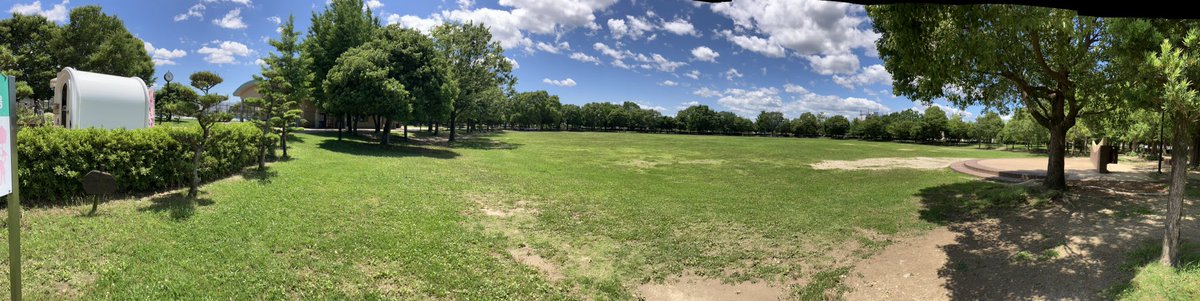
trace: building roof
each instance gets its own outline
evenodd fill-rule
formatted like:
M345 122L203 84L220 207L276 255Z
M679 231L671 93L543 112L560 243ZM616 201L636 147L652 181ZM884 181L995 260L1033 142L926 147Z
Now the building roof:
M234 90L233 95L242 98L257 97L261 97L257 90L258 90L258 81L253 79L244 83Z

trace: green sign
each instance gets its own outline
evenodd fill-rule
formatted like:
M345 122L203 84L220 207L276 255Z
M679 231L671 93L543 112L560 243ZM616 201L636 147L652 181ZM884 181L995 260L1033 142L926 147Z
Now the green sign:
M10 95L8 77L0 73L0 116L8 117L10 113L9 106L11 100Z

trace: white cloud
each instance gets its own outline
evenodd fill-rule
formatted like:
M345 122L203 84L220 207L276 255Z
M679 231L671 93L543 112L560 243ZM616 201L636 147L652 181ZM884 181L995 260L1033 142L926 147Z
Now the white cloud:
M187 20L191 18L196 18L200 19L203 18L203 13L206 8L206 6L200 3L199 3L192 6L185 12L175 16L173 19L175 22Z
M619 59L615 59L612 61L612 65L619 68L626 69L631 69L632 67L627 64L623 61Z
M728 89L721 93L722 97L717 102L739 115L750 117L756 115L761 111L776 111L781 112L790 117L794 117L804 112L824 113L847 116L854 116L863 111L874 112L889 112L890 108L880 103L866 99L854 97L841 97L829 95L820 95L806 91L797 91L798 86L785 87L785 91L790 90L788 95L781 95L779 89L773 87L752 89Z
M914 102L914 106L912 109L919 112L923 112L931 106L937 107L943 111L946 115L948 117L952 118L957 115L960 115L964 117L964 120L969 120L973 115L971 112L961 109L944 105L937 103L933 103L929 105L926 105L919 102Z
M720 56L720 54L712 49L705 46L700 46L693 49L691 53L696 60L712 62L716 62L716 58Z
M282 21L280 17L276 16L270 16L272 17L268 17L267 20L277 25L280 25Z
M744 76L744 75L734 68L730 68L729 70L724 73L726 79L731 81L735 78L740 78Z
M684 76L694 79L694 80L698 80L701 73L697 70L693 70L684 74Z
M379 0L369 0L365 2L365 5L369 8L373 10L375 10L379 8L384 6L384 4Z
M469 9L473 7L474 5L474 1L472 0L457 0L457 3L461 9Z
M892 77L887 71L885 67L879 64L875 64L867 67L862 68L861 72L847 76L834 75L833 78L834 82L844 87L853 89L854 87L878 84L890 84L892 81Z
M573 87L577 84L573 79L569 78L562 80L552 80L548 78L545 78L542 82L556 86L563 87Z
M519 69L520 67L519 63L514 59L508 57L504 58L511 64L513 70Z
M256 65L261 67L265 67L267 64L264 60L260 59L256 59L254 63Z
M440 16L434 16L430 18L422 18L417 16L409 15L401 16L397 14L391 14L386 17L386 25L400 24L400 26L417 30L426 33L430 33L431 29L443 23L443 21Z
M713 11L729 18L733 21L738 30L752 32L766 37L766 41L795 51L802 55L850 53L854 49L870 49L879 35L868 26L869 20L862 6L839 2L810 0L747 0L713 4L710 6Z
M641 38L647 33L652 32L656 27L655 25L646 19L633 16L627 14L626 19L608 19L607 24L611 34L614 39L620 39L624 37L628 37L635 40Z
M649 57L639 54L636 58L637 61L645 63L655 69L665 72L674 72L679 67L680 67L688 64L683 62L672 61L659 54L655 53Z
M241 15L240 17L241 9L239 8L235 8L229 12L222 18L213 20L213 24L223 28L230 29L243 29L248 26L243 22Z
M755 36L738 35L729 30L724 30L720 32L726 39L744 49L759 53L766 56L776 58L785 56L786 52L783 47L771 41Z
M601 52L601 54L605 55L617 60L620 60L632 55L632 53L628 51L623 51L612 48L602 43L598 42L592 45L594 49Z
M460 9L440 12L440 18L462 22L471 21L489 26L493 35L493 39L507 49L522 47L527 48L533 45L526 32L537 34L557 34L579 27L596 29L600 26L595 24L595 13L612 5L617 0L499 0L497 4L512 10L502 10L487 8L472 9L463 6L464 2L459 0Z
M681 19L677 19L672 21L666 21L662 23L661 27L665 30L674 34L679 35L697 35L694 26L687 20Z
M156 48L149 42L144 42L144 47L147 52L151 56L153 61L156 66L169 65L176 65L175 59L181 58L187 55L186 51L178 49L171 50L166 48Z
M214 41L205 45L195 52L206 55L205 61L212 64L229 64L236 63L237 57L246 57L254 53L247 46L241 43L233 41ZM207 46L209 44L215 44L216 48Z
M657 84L660 86L666 86L671 87L676 86L679 84L675 82L670 80L664 80L664 81Z
M581 52L575 52L569 56L571 59L583 62L589 62L598 65L600 64L600 60L597 57L591 56Z
M810 61L810 66L814 72L824 75L841 74L848 74L853 73L859 69L860 63L858 57L851 53L843 53L823 56L817 55L809 55L805 57Z
M10 8L10 13L22 15L39 15L44 17L51 22L67 22L69 13L67 7L69 0L65 0L59 4L53 5L50 9L44 10L42 8L41 1L35 1L29 4L15 4Z
M543 42L537 42L535 46L539 50L550 53L558 54L560 50L569 50L570 46L568 42L562 42L556 45L551 44Z
M693 92L693 94L701 97L708 98L722 96L721 92L707 87L703 87Z
M666 109L665 107L652 105L640 102L634 102L642 109L647 109L659 112L660 113L665 113Z
M691 101L689 102L685 102L676 107L678 111L679 110L683 110L689 107L701 105L698 101Z
M805 88L801 86L788 83L790 84L785 84L784 87L785 92L789 93L798 94L806 94L811 93Z

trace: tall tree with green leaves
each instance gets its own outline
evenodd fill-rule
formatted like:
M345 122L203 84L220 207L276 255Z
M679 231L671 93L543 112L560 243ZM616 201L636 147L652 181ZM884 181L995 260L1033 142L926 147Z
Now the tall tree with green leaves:
M850 123L848 119L841 115L834 115L823 122L823 131L826 136L836 138L843 138L848 132L850 127Z
M133 36L126 28L120 18L103 13L100 6L83 6L72 9L69 22L56 37L52 43L52 47L56 54L54 58L61 67L74 67L80 70L116 75L142 78L149 86L155 82L153 76L155 69L152 59L146 50L144 42Z
M923 113L921 119L921 138L925 140L941 140L948 126L948 119L942 109L937 106L930 105Z
M209 71L206 75L196 76L203 71L192 75L192 85L205 92L203 96L199 97L193 102L181 102L178 106L181 115L194 117L197 121L200 131L200 136L193 141L190 141L193 149L192 168L192 178L187 195L189 199L195 199L198 194L198 187L201 181L200 170L202 155L206 149L212 137L212 129L215 124L231 120L232 116L224 112L220 112L217 108L221 103L228 99L226 95L210 94L206 92L224 80Z
M781 112L771 112L761 111L756 120L755 124L759 132L764 134L775 135L783 132L787 125L788 121Z
M201 91L204 95L208 95L211 88L222 83L224 79L212 71L199 71L192 73L189 77L191 86Z
M293 16L289 16L286 22L280 26L280 39L273 39L268 42L277 50L265 58L261 74L254 77L260 84L258 91L263 97L250 102L256 109L257 115L256 122L265 135L277 133L283 158L288 158L287 139L302 120L300 103L307 101L310 95L310 82L313 76L308 69L308 58L301 56L299 37L300 33L295 30ZM266 151L267 145L262 145L260 149L259 169L265 169ZM270 140L264 139L264 143Z
M380 26L379 21L373 14L371 9L365 5L363 0L332 0L323 12L313 13L308 34L304 42L302 55L310 63L308 69L312 74L311 86L313 98L323 110L340 120L339 133L339 141L342 137L342 128L352 125L349 120L355 112L349 108L336 106L341 102L331 97L324 84L330 70L336 65L339 58L350 49L363 45L372 39Z
M503 54L504 50L499 43L492 41L492 36L488 28L482 24L462 23L446 23L435 27L432 31L436 46L450 71L450 75L457 88L456 94L451 97L451 107L448 118L450 129L449 142L455 141L458 119L461 114L470 110L476 94L485 92L492 87L498 86L511 91L516 79L511 73L512 64Z
M1187 183L1187 150L1191 145L1191 128L1200 116L1200 99L1196 80L1200 78L1200 27L1192 27L1180 41L1173 43L1168 39L1164 39L1158 52L1149 55L1146 64L1158 73L1152 78L1154 83L1161 84L1160 97L1163 106L1171 117L1173 130L1170 187L1168 195L1168 209L1166 215L1162 254L1159 262L1170 267L1179 264L1179 241L1183 201Z
M53 88L48 84L51 79L55 78L60 68L57 64L54 54L53 41L62 30L56 25L42 16L13 14L11 18L0 20L0 46L5 46L13 60L7 67L0 66L7 74L17 76L19 89L27 89L30 94L19 98L28 98L38 100L49 100L53 95ZM43 112L42 101L34 101L34 112Z
M901 4L873 6L866 8L875 28L882 36L876 43L885 66L892 75L894 92L926 103L938 98L945 98L960 106L980 104L990 108L1003 109L1016 105L1024 106L1036 122L1050 131L1049 156L1045 186L1052 189L1067 189L1064 167L1066 133L1076 122L1079 116L1096 112L1097 94L1106 84L1099 67L1102 59L1100 42L1103 35L1103 23L1100 18L1080 16L1074 11L1015 5L946 5Z
M341 107L365 107L373 102L375 113L386 116L407 115L412 106L407 102L410 96L404 85L391 76L390 64L386 50L370 45L364 45L352 49L343 54L324 81L323 88L333 105ZM379 142L385 145L389 143L390 127L388 127Z
M986 143L989 148L1004 128L1004 122L1000 115L992 111L988 111L976 118L975 124L971 129L971 136L980 143Z
M194 103L200 96L191 88L183 84L177 82L173 82L164 86L162 89L155 91L155 113L161 120L170 121L174 120L174 117L179 114L179 107L181 103Z
M821 123L817 115L810 112L805 112L792 121L792 131L796 136L807 137L814 137L820 135Z

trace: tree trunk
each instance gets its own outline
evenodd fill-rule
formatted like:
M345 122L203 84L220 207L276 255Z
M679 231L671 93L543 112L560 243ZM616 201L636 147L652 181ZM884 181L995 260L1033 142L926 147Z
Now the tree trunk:
M1194 168L1196 167L1200 167L1200 132L1196 132L1191 135L1192 140L1191 143L1191 152L1189 157L1190 161L1190 167Z
M187 198L194 199L198 196L198 187L200 183L200 177L199 175L201 156L210 133L210 129L202 126L202 135L194 148L193 159L193 166L191 184L188 191Z
M345 118L344 115L338 117L337 123L338 135L338 141L341 141L343 138L343 134L344 122Z
M450 115L449 126L450 133L449 137L448 142L455 142L456 134L456 132L457 112L454 111L456 110L452 110Z
M1174 120L1175 127L1174 132L1172 159L1171 163L1170 188L1168 196L1168 208L1166 216L1162 253L1159 262L1167 266L1174 266L1179 263L1179 241L1182 206L1187 183L1187 149L1190 137L1188 133L1190 128L1187 116L1181 113L1175 113Z
M440 135L440 128L441 126L440 121L433 123L433 130L434 136L436 136Z
M289 158L288 151L287 143L288 131L288 126L286 125L281 129L280 140L282 152L282 158L286 159Z
M405 123L403 125L403 136L404 140L408 140L408 128L407 130L408 125L409 124Z
M372 116L374 120L374 132L375 134L379 134L381 127L380 123L381 119L381 117L377 115L373 116Z
M1066 190L1067 187L1065 173L1065 140L1068 127L1060 123L1050 128L1051 135L1048 147L1048 158L1047 173L1043 184L1047 188L1057 190Z
M390 142L390 135L391 129L392 129L390 120L384 119L383 123L383 135L381 139L381 145L388 145Z

